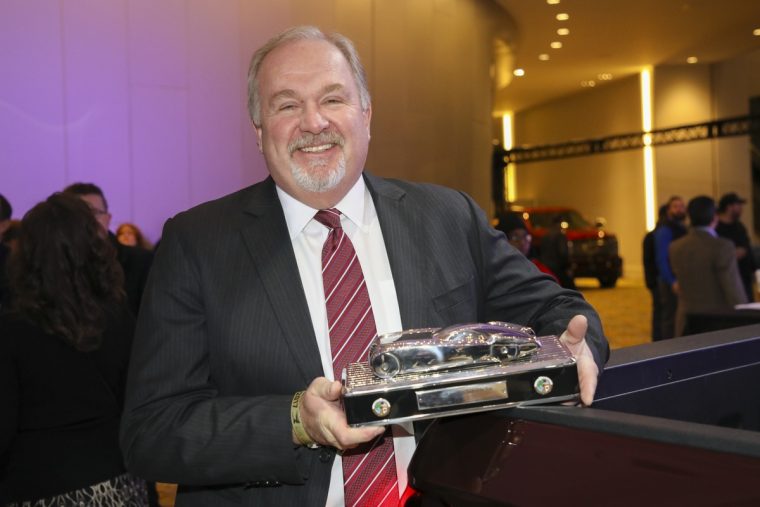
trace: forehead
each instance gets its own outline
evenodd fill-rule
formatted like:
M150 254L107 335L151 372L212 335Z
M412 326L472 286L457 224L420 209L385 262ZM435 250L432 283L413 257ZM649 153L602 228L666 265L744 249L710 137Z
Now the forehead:
M287 90L312 87L321 88L337 84L352 89L356 89L356 84L348 62L339 49L329 42L322 40L300 40L287 43L275 49L264 58L259 73L259 83L260 91L265 97Z

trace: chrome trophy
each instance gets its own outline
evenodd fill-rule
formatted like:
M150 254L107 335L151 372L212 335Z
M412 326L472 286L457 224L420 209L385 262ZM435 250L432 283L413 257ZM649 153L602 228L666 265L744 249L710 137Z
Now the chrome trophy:
M455 324L449 327L412 329L376 336L370 347L367 361L348 364L343 373L343 404L348 423L353 426L384 425L503 408L520 404L549 403L577 399L579 390L576 361L565 345L555 336L537 336L530 327L504 322Z
M379 335L374 339L369 352L369 363L374 373L380 378L390 379L401 373L418 373L499 364L505 361L519 360L537 352L540 345L535 339L535 334L531 328L503 322L491 322L484 324L473 324L457 325L440 329L431 328L417 329Z

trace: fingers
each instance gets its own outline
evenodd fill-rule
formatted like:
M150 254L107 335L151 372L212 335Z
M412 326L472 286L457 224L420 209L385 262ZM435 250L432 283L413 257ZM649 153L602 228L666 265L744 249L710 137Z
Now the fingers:
M588 322L586 317L582 315L575 315L570 321L565 332L561 335L560 340L564 342L572 351L572 347L584 341L588 326Z
M581 402L588 407L592 404L598 380L598 368L587 346L588 354L577 357L577 365L579 381Z
M584 405L588 406L592 404L598 380L599 369L585 340L585 335L588 328L588 322L585 316L580 315L576 315L569 321L566 331L562 333L560 339L568 348L576 359L579 381L581 401Z
M360 444L371 440L384 433L384 427L369 427L353 428L348 425L340 401L342 387L340 381L330 381L323 377L319 377L313 381L307 389L301 400L300 414L302 423L309 436L317 443L334 447L340 450L352 448Z

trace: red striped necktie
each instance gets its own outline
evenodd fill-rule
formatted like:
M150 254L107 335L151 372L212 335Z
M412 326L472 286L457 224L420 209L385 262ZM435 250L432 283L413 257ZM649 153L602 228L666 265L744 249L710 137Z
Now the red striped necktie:
M334 379L340 379L344 368L350 363L365 360L370 343L377 331L368 292L359 261L353 246L340 224L340 211L333 208L318 211L314 218L330 229L322 251L322 272L333 363ZM346 506L397 506L399 500L393 441L388 430L384 435L373 441L345 452L342 457Z

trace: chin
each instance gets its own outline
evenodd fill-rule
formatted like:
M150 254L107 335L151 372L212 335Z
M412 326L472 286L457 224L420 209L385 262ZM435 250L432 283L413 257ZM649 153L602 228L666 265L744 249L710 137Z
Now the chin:
M302 189L309 192L320 193L324 193L330 191L339 186L346 176L345 162L341 159L335 168L326 168L323 166L318 166L307 169L295 164L291 164L291 173L297 185Z

